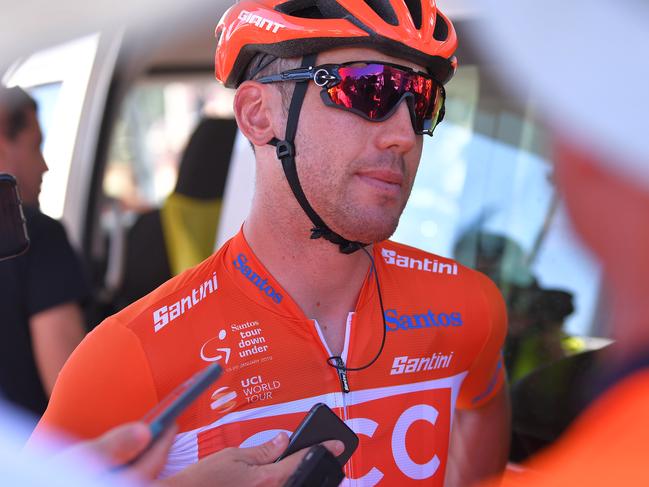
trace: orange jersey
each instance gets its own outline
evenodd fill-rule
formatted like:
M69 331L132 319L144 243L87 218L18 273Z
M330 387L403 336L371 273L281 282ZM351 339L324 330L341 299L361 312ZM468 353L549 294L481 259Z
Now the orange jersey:
M39 429L44 425L58 427L85 438L93 437L122 422L137 420L180 383L208 363L218 361L226 369L221 379L180 417L178 433L162 475L170 475L205 456L229 446L252 446L262 443L281 431L291 432L315 402L327 403L360 437L360 446L344 469L350 486L423 482L427 485L443 485L451 424L455 408L476 408L488 401L503 386L504 376L500 352L506 332L506 309L497 288L485 276L449 260L389 241L374 245L373 251L384 304L387 329L385 348L377 361L365 370L341 374L326 362L330 354L316 321L308 318L254 255L241 232L206 261L171 280L147 296L108 319L87 336L64 366ZM383 325L375 281L370 272L362 286L355 311L348 315L342 360L349 368L368 364L380 348Z

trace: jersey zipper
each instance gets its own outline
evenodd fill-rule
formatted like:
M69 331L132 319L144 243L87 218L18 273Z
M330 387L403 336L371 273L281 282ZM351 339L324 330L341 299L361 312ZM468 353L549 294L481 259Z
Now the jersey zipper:
M349 343L351 331L351 326L354 313L350 312L347 318L345 330L345 338L342 352L340 357L335 358L334 362L337 367L336 370L340 384L341 390L343 394L342 398L343 402L343 409L346 417L345 393L346 394L350 393L351 391L346 370L340 368L345 366L344 356L346 358L349 354ZM316 332L322 343L329 357L333 355L325 340L317 320L313 320Z
M345 364L341 357L337 357L335 360L336 365L340 368L337 369L338 375L343 393L349 393L350 391L347 375L346 371L344 370Z

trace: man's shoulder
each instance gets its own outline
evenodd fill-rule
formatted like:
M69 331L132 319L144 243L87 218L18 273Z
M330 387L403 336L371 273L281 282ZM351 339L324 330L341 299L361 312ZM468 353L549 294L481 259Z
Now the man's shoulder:
M421 279L447 277L456 280L474 279L478 272L461 264L453 259L435 254L415 247L389 240L377 244L385 269L396 274L401 274L413 277L417 276Z
M428 300L431 293L441 293L447 301L450 296L455 296L462 301L475 303L480 309L488 309L490 314L504 307L500 292L495 284L484 274L474 269L465 266L453 259L435 254L415 247L392 241L384 241L377 245L375 255L380 255L381 259L377 265L380 274L394 282L393 288L401 290L408 289L412 291L409 295L414 299L424 294Z
M37 208L25 206L24 209L24 214L27 224L28 233L31 240L45 236L49 239L54 234L58 234L65 235L65 231L61 222L43 213Z
M131 304L112 317L121 324L136 331L143 322L152 325L154 331L158 331L164 325L160 325L160 320L156 320L157 315L175 316L175 313L179 316L216 292L219 287L218 276L218 270L222 249L220 249L202 262L195 266L168 280L151 292Z

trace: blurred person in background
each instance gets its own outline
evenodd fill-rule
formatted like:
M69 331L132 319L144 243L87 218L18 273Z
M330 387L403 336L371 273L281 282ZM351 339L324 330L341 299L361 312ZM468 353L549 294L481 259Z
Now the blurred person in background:
M86 333L80 304L88 295L88 289L80 261L69 243L62 225L39 211L38 199L43 174L48 170L41 151L42 136L37 117L37 103L20 87L7 88L0 85L0 171L12 174L17 180L31 241L29 250L23 255L0 263L0 308L2 312L0 320L0 393L6 399L38 416L43 413L58 374L64 363Z
M541 2L501 0L487 2L485 28L481 41L493 61L497 52L506 67L501 74L515 87L519 79L531 80L541 113L555 132L555 164L556 178L575 229L602 264L611 310L609 325L615 344L606 351L590 381L589 406L557 443L528 463L529 469L521 474L508 477L504 485L539 486L572 486L649 485L649 469L646 464L647 440L649 429L649 324L646 295L649 284L649 149L646 134L646 114L649 109L649 62L645 51L649 40L649 4L640 1L596 2L577 0L568 3L552 0Z
M508 311L508 334L505 342L504 359L509 381L512 385L539 367L584 350L583 342L577 337L572 337L564 331L565 320L574 310L572 294L562 289L548 289L540 285L528 262L528 257L519 243L504 235L496 234L476 228L472 228L460 236L454 247L455 258L460 262L489 276L499 288L505 299Z

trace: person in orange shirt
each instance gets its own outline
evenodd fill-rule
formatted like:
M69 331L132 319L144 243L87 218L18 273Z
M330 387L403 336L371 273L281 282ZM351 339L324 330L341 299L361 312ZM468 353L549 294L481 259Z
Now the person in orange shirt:
M503 470L509 443L509 412L501 354L506 328L505 305L495 285L484 276L449 259L390 241L409 196L421 156L423 135L430 135L444 116L445 84L455 72L457 38L452 24L432 1L383 0L371 3L322 0L293 2L266 0L239 2L226 12L217 28L216 75L226 86L237 89L234 105L238 126L254 147L257 170L253 206L240 232L207 260L171 280L106 321L86 338L63 370L35 437L48 427L58 427L85 438L98 435L117 424L139 418L187 376L211 362L221 362L226 372L220 382L183 415L162 476L172 475L224 448L255 446L283 431L292 432L306 412L317 402L327 403L360 437L360 447L345 466L345 475L356 485L399 484L464 485Z
M649 432L649 331L645 290L649 287L649 146L646 139L646 113L649 108L649 63L647 59L649 8L645 2L591 2L576 0L568 4L554 0L535 3L509 0L487 3L484 35L481 39L489 53L497 53L507 60L508 70L502 74L512 83L518 77L532 81L542 114L556 133L554 155L556 178L575 229L602 264L611 311L608 325L615 342L603 356L591 385L592 395L590 405L558 441L526 464L523 472L508 474L502 486L632 486L649 485L649 469L646 464L647 439Z

